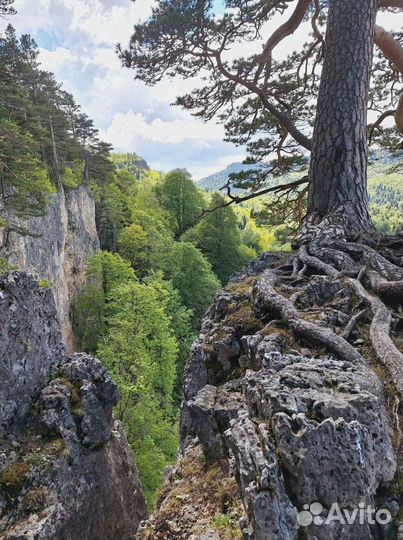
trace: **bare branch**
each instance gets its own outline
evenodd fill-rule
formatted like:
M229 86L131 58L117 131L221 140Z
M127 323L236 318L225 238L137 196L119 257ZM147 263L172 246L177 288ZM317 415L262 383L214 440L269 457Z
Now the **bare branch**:
M396 68L403 77L403 47L394 37L392 33L377 25L375 28L375 42L386 58L396 66ZM395 121L396 125L400 131L403 131L403 93L400 98L398 106L395 112ZM403 0L402 2L402 8L403 6Z
M275 30L266 43L261 56L264 63L270 63L273 49L284 39L288 36L293 34L300 25L308 9L311 0L299 0L295 10L289 19L285 23Z
M311 22L312 28L316 37L319 42L324 42L324 38L317 25L317 21L319 17L321 10L320 0L314 0L315 2L315 12Z
M396 67L399 72L403 75L403 48L401 44L396 40L391 32L389 32L382 27L376 24L375 31L375 43L383 53L387 59L391 61Z
M304 134L300 131L290 117L273 105L267 98L267 94L253 82L242 78L236 74L230 72L226 67L221 58L221 54L217 50L214 54L218 70L228 79L246 88L259 97L263 106L272 114L297 142L299 144L308 150L312 150L312 141Z
M378 4L380 8L396 8L403 9L403 0L379 0L379 4Z
M396 111L394 110L388 110L383 113L374 123L369 126L368 126L370 130L369 135L369 143L371 146L373 135L374 135L374 131L379 128L385 119L391 116L395 116Z

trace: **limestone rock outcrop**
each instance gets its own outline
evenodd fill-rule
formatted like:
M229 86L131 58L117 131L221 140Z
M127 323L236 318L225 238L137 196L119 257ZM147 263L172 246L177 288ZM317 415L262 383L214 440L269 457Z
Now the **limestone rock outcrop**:
M207 468L226 459L238 486L246 516L240 519L240 538L247 540L374 540L397 539L401 501L400 421L392 383L382 368L373 361L366 337L368 321L352 328L348 338L357 352L348 360L296 335L275 310L269 310L262 298L259 282L274 264L292 273L292 264L286 257L266 256L238 274L226 290L218 294L203 323L199 339L192 347L185 373L181 421L182 455L186 456L195 444L203 450ZM311 275L306 278L297 276L285 280L277 289L284 297L290 298L306 321L341 335L350 320L356 301L339 280L320 275ZM176 488L172 482L149 524L147 540L161 539L161 514ZM375 511L381 509L388 518L381 523L374 520ZM176 535L173 527L169 535L170 540L181 540L187 536ZM176 515L180 517L182 506L178 504Z
M117 386L98 360L86 354L68 356L61 340L61 332L51 289L41 287L34 276L14 271L0 279L0 422L1 426L0 449L0 539L5 540L123 540L134 537L140 522L146 515L146 506L135 463L121 426L113 419L112 409L119 399Z
M0 277L0 437L11 432L18 431L32 404L32 400L38 396L43 385L47 383L57 367L66 361L67 355L62 338L52 292L49 288L41 287L33 275L17 272L13 272Z

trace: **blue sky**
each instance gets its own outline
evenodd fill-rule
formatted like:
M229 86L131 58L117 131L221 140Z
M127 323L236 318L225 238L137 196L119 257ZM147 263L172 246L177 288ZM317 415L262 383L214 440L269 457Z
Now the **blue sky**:
M150 15L152 0L37 0L14 0L18 15L9 19L19 33L30 33L36 40L41 50L40 59L45 69L52 71L68 91L72 93L88 115L94 119L103 139L113 144L116 151L133 151L144 157L153 168L166 171L178 167L186 167L197 179L222 169L232 162L243 160L244 150L223 141L223 128L213 121L206 124L178 108L170 105L176 96L190 90L194 85L194 81L165 81L154 87L147 87L138 81L134 81L131 71L122 68L114 50L117 43L127 44L133 25ZM307 30L303 27L291 38L282 44L280 52L283 55L305 40ZM400 15L382 15L382 22L389 28L398 22ZM256 43L247 46L245 50L237 49L237 55L248 54L248 47L256 48ZM217 12L222 11L222 0L215 0ZM6 23L1 20L0 28Z

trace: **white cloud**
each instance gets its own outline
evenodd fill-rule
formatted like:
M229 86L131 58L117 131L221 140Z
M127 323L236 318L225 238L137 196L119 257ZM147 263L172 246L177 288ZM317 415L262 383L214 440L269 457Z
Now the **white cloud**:
M117 150L134 151L143 155L153 167L164 169L187 167L197 178L225 167L232 161L241 161L243 156L243 150L222 141L223 129L212 122L206 124L175 107L170 106L176 96L187 92L195 86L195 80L165 80L154 87L147 87L139 81L134 81L132 72L122 67L114 49L117 43L127 44L134 24L150 15L154 0L18 0L14 0L18 14L10 20L19 33L32 33L41 48L40 58L44 68L55 73L57 79L71 92L100 129L103 137L114 145ZM306 39L308 28L304 26L280 45L275 54L283 57L294 49L300 47ZM230 57L247 56L255 51L260 42L238 45L228 53ZM400 14L381 13L378 21L387 28L396 29L400 27ZM277 25L278 19L273 19L262 32L266 38ZM0 21L0 30L7 23Z
M198 177L200 170L213 170L221 166L222 159L234 153L239 161L242 157L233 146L222 141L223 129L214 123L205 124L179 109L170 106L177 95L185 93L193 88L195 81L165 80L154 87L147 87L139 81L134 81L132 72L123 68L115 51L117 42L127 45L134 24L150 15L153 0L49 0L37 0L35 8L31 0L16 0L17 15L12 21L18 32L32 33L40 45L40 59L44 68L55 73L57 80L63 83L66 90L71 92L100 129L103 137L121 151L135 151L145 156L152 166L162 169L186 167Z
M157 169L167 170L179 167L186 167L193 175L197 179L225 167L233 161L239 161L243 159L243 150L236 152L233 146L223 141L223 127L212 122L205 124L198 121L186 113L179 111L178 117L171 120L164 120L158 117L148 121L143 113L130 110L128 112L115 114L109 126L101 132L102 139L113 142L117 151L129 151L134 149L144 157Z
M126 113L119 113L115 115L110 125L102 134L104 138L115 141L118 146L123 149L129 150L128 146L138 139L141 138L154 142L170 144L179 144L184 143L189 140L199 140L201 144L210 141L221 140L223 136L223 128L215 123L201 124L190 116L186 118L169 121L165 121L160 118L156 118L149 122L147 121L142 113L136 113L131 110Z

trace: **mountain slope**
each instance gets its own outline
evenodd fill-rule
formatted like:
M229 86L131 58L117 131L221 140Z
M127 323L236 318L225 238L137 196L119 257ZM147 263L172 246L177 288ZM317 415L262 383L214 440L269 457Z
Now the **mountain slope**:
M228 180L230 175L233 174L248 170L255 169L257 165L247 165L240 163L232 163L222 170L218 172L203 178L197 181L197 185L201 188L207 191L218 191ZM243 191L241 190L234 190L232 191Z

